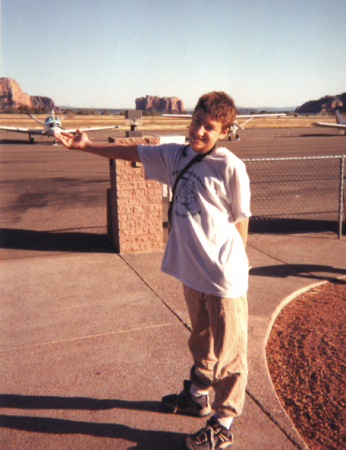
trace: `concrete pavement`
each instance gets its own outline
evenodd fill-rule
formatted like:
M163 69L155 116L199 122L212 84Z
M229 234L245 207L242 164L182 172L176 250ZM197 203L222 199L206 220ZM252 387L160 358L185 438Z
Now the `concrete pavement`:
M159 402L162 395L182 390L182 380L188 376L191 362L187 347L189 319L179 282L160 272L161 252L117 254L113 253L58 252L40 254L30 251L14 259L0 261L1 277L1 392L0 441L2 449L142 449L177 449L185 436L204 425L205 420L163 413ZM346 236L339 241L332 232L296 234L250 234L247 251L251 263L249 297L249 378L246 404L242 416L234 421L235 449L285 449L306 448L304 443L281 407L271 383L265 360L265 344L272 320L284 299L296 291L317 282L346 275Z

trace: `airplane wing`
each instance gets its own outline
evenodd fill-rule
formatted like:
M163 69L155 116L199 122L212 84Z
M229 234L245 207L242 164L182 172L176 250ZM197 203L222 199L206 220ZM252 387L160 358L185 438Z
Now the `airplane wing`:
M241 124L241 127L243 127L243 126L254 118L254 116L251 117L247 120ZM242 116L238 116L236 117L240 117Z
M270 114L261 114L241 115L237 115L236 118L245 118L264 117L275 117L286 116L286 114L285 113L281 113L275 114L277 113L274 113ZM189 118L193 116L192 114L162 114L163 117L184 118Z
M189 118L193 116L192 114L162 114L163 117L172 117L185 118Z
M97 127L84 128L66 129L62 129L63 131L71 133L75 133L77 130L77 129L83 132L87 132L100 130L111 129L119 128L121 126L117 125L115 126Z
M0 127L0 132L1 130L3 131L16 132L29 134L36 135L42 135L44 134L44 130L40 129L19 128L15 127Z
M245 118L262 117L279 117L286 116L286 114L285 113L281 113L275 114L277 113L273 113L271 114L258 114L242 115L238 115L235 117L240 118Z
M39 123L43 125L45 125L43 124L45 123L40 120L36 118L30 114L29 113L29 117Z
M346 125L344 124L337 124L329 123L319 122L315 122L311 124L314 126L322 127L335 128L345 130L346 130Z

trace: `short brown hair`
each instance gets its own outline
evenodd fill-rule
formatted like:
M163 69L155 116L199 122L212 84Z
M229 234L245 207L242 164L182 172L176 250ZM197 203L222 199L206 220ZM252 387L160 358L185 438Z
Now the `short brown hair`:
M233 124L236 116L236 108L233 99L223 91L218 92L214 91L209 93L205 94L200 97L194 110L194 113L200 108L204 110L207 114L210 114L213 120L221 121L224 130L228 128Z

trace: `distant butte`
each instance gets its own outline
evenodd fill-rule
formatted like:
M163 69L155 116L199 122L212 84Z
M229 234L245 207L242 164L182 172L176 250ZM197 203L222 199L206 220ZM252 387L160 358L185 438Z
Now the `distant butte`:
M27 106L30 108L45 107L49 109L53 109L55 107L54 102L51 98L39 96L32 96L28 94L24 93L19 85L15 80L8 78L2 77L0 80L0 109L9 108L7 107L17 108L22 105Z
M161 112L165 111L170 112L174 111L181 112L185 111L183 101L177 97L162 97L146 95L145 97L140 97L135 100L136 108L138 110L149 110L154 109Z
M323 97L318 100L309 101L300 106L296 107L296 112L303 113L313 113L330 112L334 112L337 110L346 110L346 92L339 95L328 95Z

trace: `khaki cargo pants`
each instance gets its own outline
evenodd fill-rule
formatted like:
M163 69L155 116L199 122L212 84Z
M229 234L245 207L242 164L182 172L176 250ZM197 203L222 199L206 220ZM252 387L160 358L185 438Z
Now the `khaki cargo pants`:
M193 330L189 339L188 344L194 360L194 365L191 369L190 380L197 388L204 389L214 388L215 394L215 399L212 405L213 410L225 417L241 415L244 403L248 369L247 364L247 343L248 307L246 295L235 298L222 298L198 292L184 285L184 292Z

